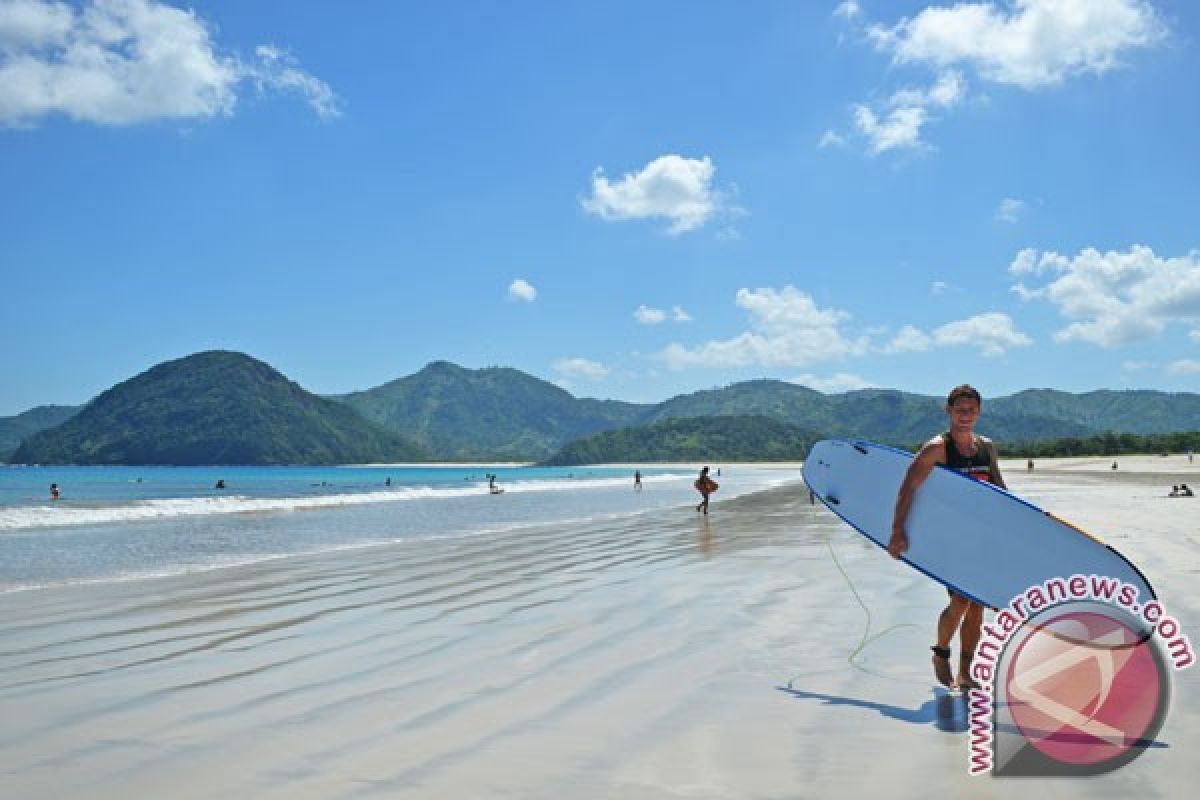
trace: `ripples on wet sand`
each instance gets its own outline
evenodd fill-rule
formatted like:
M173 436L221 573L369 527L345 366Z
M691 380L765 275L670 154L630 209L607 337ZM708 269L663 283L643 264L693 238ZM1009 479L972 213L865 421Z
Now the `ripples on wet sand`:
M0 595L0 775L5 797L687 797L812 796L832 790L942 791L1001 786L966 777L964 739L938 730L930 713L925 634L945 594L809 503L806 489L793 485L716 504L707 520L687 508L576 528L546 527L422 546L405 543L156 580L51 589ZM1107 778L1059 785L1059 790L1126 791L1149 780L1165 792L1189 774L1183 744L1197 744L1198 719L1177 704L1163 736L1172 744ZM870 609L872 632L886 632L849 665L847 657L863 636L866 619L832 557L844 567ZM1177 574L1151 574L1170 603L1188 567L1180 560ZM1195 622L1195 605L1173 609L1185 626ZM1191 677L1176 695L1196 693ZM1168 573L1166 562L1146 569Z

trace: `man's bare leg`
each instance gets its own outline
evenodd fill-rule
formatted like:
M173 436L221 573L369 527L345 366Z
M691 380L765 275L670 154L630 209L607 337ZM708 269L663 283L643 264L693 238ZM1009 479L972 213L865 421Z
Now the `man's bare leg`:
M954 634L960 627L972 601L958 594L952 594L949 603L939 617L937 628L937 644L932 648L934 652L932 660L936 678L945 686L950 687L954 685L954 678L949 661L949 645Z
M983 618L983 607L977 603L971 602L964 615L959 631L959 637L961 649L957 685L963 689L980 688L978 684L970 675L970 669L974 654L980 638Z

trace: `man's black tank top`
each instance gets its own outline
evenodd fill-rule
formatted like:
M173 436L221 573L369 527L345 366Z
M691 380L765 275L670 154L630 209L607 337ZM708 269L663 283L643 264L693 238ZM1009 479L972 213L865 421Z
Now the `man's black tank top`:
M946 466L981 481L990 482L992 473L990 449L983 437L973 433L976 450L976 454L972 456L966 456L959 452L950 433L946 432L941 435L945 443L946 459Z

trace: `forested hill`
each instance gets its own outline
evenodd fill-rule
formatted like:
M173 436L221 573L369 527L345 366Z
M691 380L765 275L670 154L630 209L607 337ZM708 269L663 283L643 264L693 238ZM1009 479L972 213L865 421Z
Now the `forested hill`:
M373 389L335 397L369 419L410 437L437 457L452 460L487 458L524 460L547 458L572 441L608 430L679 418L753 415L766 417L828 436L853 436L899 445L911 445L944 428L946 419L942 399L891 390L865 390L829 395L798 385L777 380L758 380L677 396L656 405L577 398L555 385L511 368L468 369L446 362L433 362L414 374ZM988 402L981 430L1004 442L1096 434L1097 429L1075 421L1044 416L1018 407L1009 412L994 411Z
M422 460L428 455L405 437L369 422L346 406L309 393L266 364L240 353L211 351L163 363L100 394L66 422L27 437L10 459L16 463L209 465L328 464Z
M1030 389L986 403L986 411L1007 415L1032 415L1080 425L1099 433L1108 432L1146 434L1200 431L1200 393L1172 393L1148 390L1104 390L1075 394L1049 389Z
M578 398L557 386L512 368L467 369L445 361L431 363L417 373L369 390L335 397L368 419L404 433L438 457L451 460L480 458L524 460L548 457L567 442L605 430L638 422L652 406Z
M696 417L671 419L639 426L608 431L571 443L545 462L549 465L571 465L578 464L676 462L708 460L725 462L746 461L798 461L803 459L810 446L821 437L815 433L760 415Z
M82 407L76 406L47 405L34 408L15 416L7 417L0 417L0 463L15 451L23 439L39 431L61 424L79 411Z
M8 460L47 463L319 463L412 460L537 460L555 456L571 442L618 429L633 429L654 437L647 424L687 418L762 417L825 437L856 437L909 448L945 428L944 398L886 389L865 389L831 395L779 380L754 380L676 396L654 405L576 397L560 387L510 367L469 369L444 361L432 362L418 372L372 389L323 399L307 392L264 363L238 353L210 351L160 365L103 393L77 413L70 407L45 407L0 420L0 459L23 438L26 444ZM1200 395L1142 390L1072 393L1033 388L1007 397L986 398L978 430L1000 442L1002 451L1015 452L1026 443L1109 434L1149 434L1200 431ZM748 457L772 458L765 451Z
M863 438L889 444L907 446L923 441L946 427L945 399L884 389L865 389L830 395L782 381L758 380L734 384L724 388L677 396L659 405L650 416L653 421L681 417L744 414L762 415L828 436ZM984 412L979 424L979 430L997 440L1011 442L1093 434L1097 429L1075 421L1039 414L1033 407L1014 406L1009 410L998 409L999 401L985 401Z

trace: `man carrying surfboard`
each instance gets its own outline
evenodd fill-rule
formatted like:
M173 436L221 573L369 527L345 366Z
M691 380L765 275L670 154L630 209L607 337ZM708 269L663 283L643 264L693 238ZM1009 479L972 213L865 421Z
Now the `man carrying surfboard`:
M909 541L905 525L915 494L937 465L942 465L966 473L971 477L1007 488L999 470L997 453L992 441L973 432L981 412L982 400L979 391L965 384L954 388L948 395L946 409L949 419L949 430L927 441L914 458L898 491L888 552L895 558L900 558L908 548ZM932 661L937 679L946 687L979 688L970 676L971 661L980 637L983 615L983 606L949 589L950 601L939 617ZM951 670L949 645L957 629L961 649L957 682Z
M702 511L706 516L708 512L709 498L711 493L716 491L718 487L717 483L709 477L709 466L704 466L700 472L699 476L694 483L694 487L699 491L702 496L702 502L695 507L698 512Z

